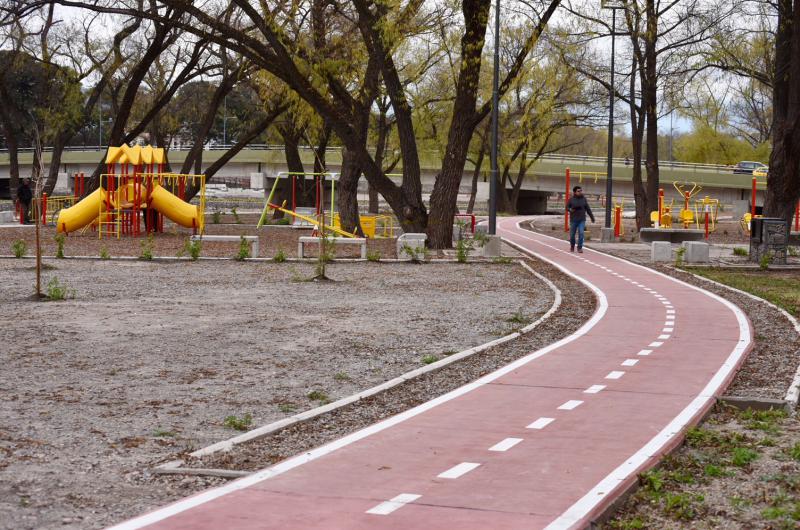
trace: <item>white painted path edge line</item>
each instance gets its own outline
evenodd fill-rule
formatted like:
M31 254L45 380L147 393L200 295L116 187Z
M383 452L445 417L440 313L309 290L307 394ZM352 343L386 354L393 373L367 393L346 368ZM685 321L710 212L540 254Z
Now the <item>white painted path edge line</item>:
M317 459L360 440L418 415L430 409L468 393L501 377L583 336L603 319L608 309L608 302L604 293L594 285L573 273L561 265L532 251L522 249L523 253L534 256L587 286L597 296L597 308L591 318L572 334L525 356L473 382L453 390L432 400L351 434L305 453L291 458L219 487L211 489L111 527L107 530L136 530L165 519L233 492L241 490L286 472L294 468ZM516 248L522 248L512 244Z

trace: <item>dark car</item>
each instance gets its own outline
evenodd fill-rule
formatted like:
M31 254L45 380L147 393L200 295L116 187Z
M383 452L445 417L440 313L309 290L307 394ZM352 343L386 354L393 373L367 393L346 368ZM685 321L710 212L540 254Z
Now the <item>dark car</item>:
M766 168L767 166L763 163L752 161L742 161L735 165L732 173L737 174L743 174L752 175L754 171L760 168Z

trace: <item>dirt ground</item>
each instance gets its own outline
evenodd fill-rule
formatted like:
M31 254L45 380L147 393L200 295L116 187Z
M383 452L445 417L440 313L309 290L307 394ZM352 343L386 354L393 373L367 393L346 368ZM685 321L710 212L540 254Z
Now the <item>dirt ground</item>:
M547 311L553 299L549 288L516 264L439 264L333 263L327 273L335 282L306 282L314 273L313 264L217 261L167 262L81 260L46 260L45 282L56 276L75 297L62 302L32 302L33 260L0 259L0 297L4 319L1 334L0 406L0 529L99 528L220 481L202 478L152 478L150 467L238 433L224 423L231 415L251 428L353 393L423 365L426 355L440 356L491 340Z

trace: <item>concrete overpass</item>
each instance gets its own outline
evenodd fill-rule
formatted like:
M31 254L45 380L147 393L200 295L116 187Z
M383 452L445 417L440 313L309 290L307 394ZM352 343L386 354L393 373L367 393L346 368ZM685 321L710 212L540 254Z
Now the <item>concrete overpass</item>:
M534 164L522 188L520 213L542 213L546 207L547 196L565 191L565 172L568 167L571 171L573 184L580 183L589 195L601 196L605 193L606 158L565 155L547 155ZM695 182L704 188L702 195L708 194L727 205L736 204L738 210L747 208L745 201L749 201L752 177L748 175L734 175L732 167L662 161L660 165L661 183L668 199L675 198L677 203L681 200L672 186L672 182ZM287 169L282 146L253 145L239 153L217 173L216 178L236 178L249 182L254 175L253 183L264 181ZM67 177L79 172L91 173L105 153L105 147L69 148L62 156L60 171L63 175L56 192L66 192L71 185ZM624 159L614 159L614 197L633 197L632 177L633 169ZM428 151L421 154L423 189L430 191L441 164L438 153ZM0 197L8 198L9 161L7 152L0 151ZM342 151L338 148L330 148L326 154L329 170L335 172L340 169ZM221 156L225 147L207 149L203 153L203 168L207 167ZM168 156L173 167L180 166L187 155L187 150L171 149ZM32 154L29 150L20 154L21 175L30 174ZM461 189L462 194L468 194L473 168L471 164L467 163ZM479 189L479 199L486 199L488 166L485 165ZM307 169L313 166L313 152L309 147L300 151ZM757 203L762 204L764 183L759 186ZM49 163L49 153L45 153L45 164Z

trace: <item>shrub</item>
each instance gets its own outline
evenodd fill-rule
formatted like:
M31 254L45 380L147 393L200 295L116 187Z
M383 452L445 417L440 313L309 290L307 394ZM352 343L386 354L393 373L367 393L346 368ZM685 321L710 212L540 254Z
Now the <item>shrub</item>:
M16 258L20 258L24 257L27 251L27 245L25 241L20 239L13 242L12 247L12 252Z
M423 356L422 361L425 364L431 364L438 361L440 359L435 355L430 354Z
M59 233L54 238L57 245L56 254L56 258L60 259L64 259L64 249L66 237L63 233Z
M110 255L108 250L104 245L100 250L100 258L103 260L109 260L111 256Z
M749 253L748 249L741 247L734 247L733 250L733 254L736 256L747 256L750 254Z
M763 255L762 256L760 260L759 265L762 270L767 270L772 261L772 254L768 252Z
M197 261L201 253L202 244L201 241L194 241L187 237L183 249L178 253L178 257L182 257L183 254L188 254L192 261Z
M212 224L219 224L221 220L221 217L222 213L218 210L214 210L212 214Z
M64 300L69 297L74 298L75 290L69 290L66 284L61 284L57 278L53 276L47 284L46 288L48 297L50 300L57 301Z
M368 261L373 262L379 262L381 258L381 253L378 251L368 251L366 257Z
M404 254L408 255L411 262L419 264L428 257L428 253L427 248L423 247L412 247L408 244L404 244L401 248L400 257Z
M233 258L238 261L242 261L251 257L250 251L250 247L248 241L243 237L245 236L240 236L240 241L239 248L237 253Z
M462 237L457 241L456 246L456 255L458 263L466 263L468 260L470 252L473 250L473 241Z
M151 232L141 243L141 250L140 259L149 261L153 259L153 255L154 237Z
M676 251L675 263L675 267L680 267L683 265L684 255L685 257L686 248L684 247L679 247Z
M232 207L231 212L234 218L234 223L239 224L241 223L241 221L237 211L237 209L236 207Z
M284 250L282 249L278 249L278 250L274 257L273 256L273 261L277 263L282 263L286 261L287 260L287 256Z

